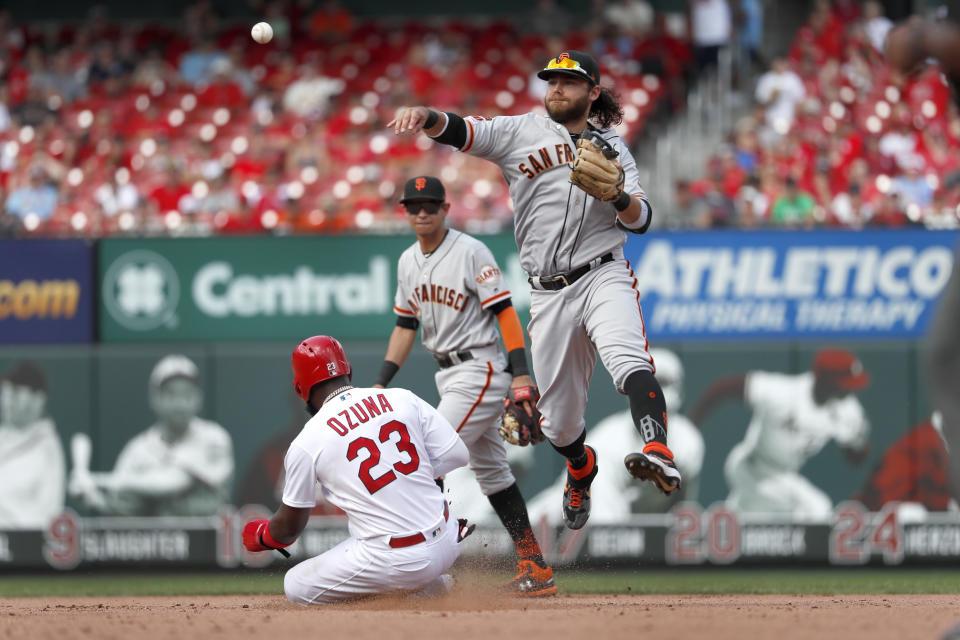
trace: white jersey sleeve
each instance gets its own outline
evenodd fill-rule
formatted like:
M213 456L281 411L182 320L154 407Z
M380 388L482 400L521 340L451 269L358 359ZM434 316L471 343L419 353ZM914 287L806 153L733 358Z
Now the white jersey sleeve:
M317 479L313 459L306 451L293 443L288 449L284 460L285 474L285 481L282 499L283 503L291 507L300 508L313 508L316 504L316 489Z
M466 464L468 460L468 450L462 440L449 422L433 407L410 392L411 398L418 408L421 420L425 448L436 476L441 477L447 473Z
M482 308L486 309L510 297L511 293L507 287L499 267L492 253L485 244L477 242L471 257L473 273L471 274L475 283L475 292Z
M636 162L630 150L618 135L615 140L615 147L619 153L617 160L620 162L624 172L624 190L632 196L639 197L646 199L647 195L645 191L641 186L640 177Z
M466 125L466 141L460 151L498 163L512 151L514 146L514 138L518 131L520 121L518 117L510 116L497 116L493 118L488 118L480 116L468 116L464 118Z
M791 383L793 376L777 373L761 371L751 371L746 376L744 386L744 399L746 403L755 409L775 408L789 402L789 397L793 391Z

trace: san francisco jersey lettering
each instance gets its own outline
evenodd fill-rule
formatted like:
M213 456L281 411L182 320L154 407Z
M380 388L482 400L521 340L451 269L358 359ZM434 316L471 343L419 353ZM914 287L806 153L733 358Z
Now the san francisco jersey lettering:
M506 288L499 268L491 252L483 243L451 228L436 250L425 256L417 242L412 245L402 254L398 264L398 281L394 310L397 315L417 318L421 323L423 347L436 354L440 354L490 345L498 341L499 335L494 315L484 310L509 297L511 292Z
M461 151L492 161L499 166L508 184L515 211L515 233L522 267L529 275L538 276L567 272L609 252L620 259L627 234L616 226L616 211L610 204L595 199L569 182L569 165L575 158L575 143L566 128L544 115L529 113L516 116L498 116L490 119L471 116L466 118L467 140ZM647 198L640 182L636 163L625 143L613 130L601 130L602 136L617 150L625 175L624 190L634 196Z

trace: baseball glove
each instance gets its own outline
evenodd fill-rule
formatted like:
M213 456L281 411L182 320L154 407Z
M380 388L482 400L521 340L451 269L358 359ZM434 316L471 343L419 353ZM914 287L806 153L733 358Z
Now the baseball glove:
M615 159L618 155L617 151L595 131L586 129L577 142L577 153L569 178L572 183L595 198L607 202L616 200L623 190L624 172L621 165Z
M511 388L508 395L504 401L504 411L498 431L502 438L511 444L522 446L538 443L544 439L540 426L540 415L536 408L536 404L540 396L536 386L531 385L522 387ZM529 416L521 402L529 400L534 414Z

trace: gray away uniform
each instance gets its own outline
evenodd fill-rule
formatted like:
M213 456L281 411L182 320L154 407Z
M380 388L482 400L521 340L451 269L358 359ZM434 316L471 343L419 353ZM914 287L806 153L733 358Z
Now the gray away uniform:
M627 238L612 203L596 200L569 182L569 164L574 160L576 146L568 130L545 115L531 114L516 116L500 116L490 119L473 116L466 118L466 141L460 150L496 163L505 177L515 209L515 235L523 268L531 278L531 320L528 326L534 372L542 395L537 407L543 415L542 431L556 446L564 446L576 440L585 429L584 410L597 352L621 394L626 377L639 370L654 371L648 350L636 281L621 249ZM612 129L600 133L618 152L625 175L625 191L645 199L635 162L623 141ZM571 285L557 290L544 290L538 277L566 274L587 264L592 269Z
M510 292L505 285L498 266L488 247L473 237L451 229L437 248L426 256L416 242L402 254L398 264L398 281L394 310L399 317L415 317L420 323L422 344L436 357L454 357L461 352L470 352L472 359L440 369L434 376L441 399L437 409L452 425L469 449L470 457L469 466L474 472L483 493L488 496L514 485L515 479L508 464L504 443L498 434L498 420L513 377L506 370L506 360L500 348L497 322L489 308L510 298Z

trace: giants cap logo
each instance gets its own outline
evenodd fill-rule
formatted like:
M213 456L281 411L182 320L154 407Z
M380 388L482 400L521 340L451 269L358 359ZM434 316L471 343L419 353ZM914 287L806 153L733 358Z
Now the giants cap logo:
M420 177L415 180L415 187L417 191L423 191L426 186L426 178Z
M568 52L564 52L559 55L558 55L556 59L558 63L563 60L568 58L569 60L570 56Z

